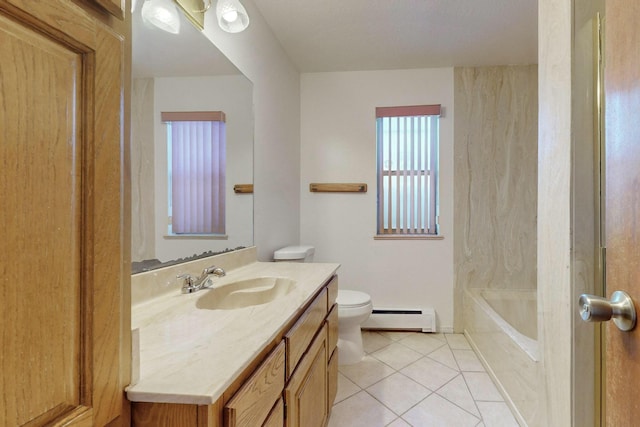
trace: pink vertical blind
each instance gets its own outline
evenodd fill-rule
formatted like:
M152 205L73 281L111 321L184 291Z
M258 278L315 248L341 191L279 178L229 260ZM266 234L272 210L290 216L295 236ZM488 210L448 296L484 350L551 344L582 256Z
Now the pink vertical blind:
M440 113L440 105L420 105L422 106L382 107L376 109L378 157L378 234L415 235L437 235L437 176L438 154L438 120Z
M167 122L168 146L170 161L170 199L171 231L175 234L225 234L225 170L226 130L224 112L198 112L162 113L162 120Z

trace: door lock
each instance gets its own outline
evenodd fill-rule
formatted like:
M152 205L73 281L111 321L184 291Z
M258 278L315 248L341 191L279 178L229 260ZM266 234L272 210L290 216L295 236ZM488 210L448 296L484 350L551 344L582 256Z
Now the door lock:
M612 319L617 327L623 331L630 331L636 326L636 311L631 297L626 293L622 291L614 291L610 301L605 298L597 296L585 294L580 295L578 303L579 310L582 320L589 322L600 322Z

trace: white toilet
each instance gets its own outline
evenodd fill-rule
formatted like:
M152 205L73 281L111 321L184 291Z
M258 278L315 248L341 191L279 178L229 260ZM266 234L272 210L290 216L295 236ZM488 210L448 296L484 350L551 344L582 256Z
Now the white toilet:
M343 365L354 364L360 362L364 356L361 329L361 324L365 322L370 316L373 308L370 296L364 292L349 290L339 290L337 298L339 325L339 334L338 341L339 355L338 364Z
M364 354L361 331L361 324L367 320L371 314L373 308L370 296L363 292L348 290L339 290L337 298L339 325L338 342L339 356L338 361L340 365L355 364L362 360ZM274 256L274 261L303 262L312 262L315 249L311 246L290 246L275 251Z

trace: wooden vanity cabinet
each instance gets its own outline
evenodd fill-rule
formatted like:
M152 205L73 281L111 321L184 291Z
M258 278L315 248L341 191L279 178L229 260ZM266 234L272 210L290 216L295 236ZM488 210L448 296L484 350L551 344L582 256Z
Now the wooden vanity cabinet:
M274 405L280 398L284 387L285 371L285 344L281 341L261 365L241 387L231 400L225 405L224 410L225 427L243 427L260 426L269 416Z
M327 377L328 389L327 412L330 412L333 403L337 394L338 360L337 342L338 340L338 307L335 302L327 318L327 355L328 359L327 364Z
M282 427L284 424L284 401L282 397L280 397L269 416L265 422L262 427Z
M308 351L300 362L285 389L284 396L286 404L285 417L286 427L325 427L328 418L327 403L327 379L327 326L325 325L316 336Z
M333 277L316 295L312 301L293 322L285 326L274 342L251 365L246 374L240 375L216 403L206 406L133 402L133 425L147 427L187 427L325 427L337 388L337 307L335 303L337 294L337 275Z
M300 362L303 356L308 350L313 339L324 324L327 314L327 290L323 289L317 296L312 303L302 315L292 328L285 334L284 339L286 344L287 366L286 372L288 380Z

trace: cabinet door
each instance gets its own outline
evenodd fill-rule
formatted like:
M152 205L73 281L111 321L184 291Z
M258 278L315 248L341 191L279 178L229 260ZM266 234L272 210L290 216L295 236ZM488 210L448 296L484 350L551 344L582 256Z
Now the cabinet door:
M328 386L327 412L330 413L334 402L337 395L338 383L338 351L333 351L327 366Z
M0 214L0 289L2 307L0 311L0 397L0 425L104 425L112 421L128 425L127 406L122 392L128 381L128 274L124 267L125 251L123 178L124 126L124 40L71 0L48 0L44 2L21 0L0 0L0 96Z
M280 398L269 415L262 427L284 427L284 404L282 398Z
M248 427L261 425L268 416L275 403L281 395L284 386L285 368L285 345L282 341L262 363L242 386L230 401L226 404L224 409L225 427Z
M327 329L326 323L316 337L307 352L298 365L285 390L286 418L286 427L325 427L327 420Z

